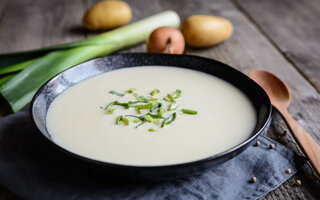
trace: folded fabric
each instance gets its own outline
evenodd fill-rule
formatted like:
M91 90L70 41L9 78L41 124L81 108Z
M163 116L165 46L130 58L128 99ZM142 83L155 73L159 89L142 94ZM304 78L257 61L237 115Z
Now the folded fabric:
M305 158L298 156L290 150L264 136L259 136L260 146L251 146L233 159L205 172L200 175L165 182L153 183L135 183L123 181L115 181L99 174L95 174L81 166L76 160L50 146L37 134L37 130L31 121L28 112L24 110L16 114L10 115L0 120L0 184L6 187L12 192L23 199L39 200L90 199L100 200L117 199L143 199L147 200L156 199L182 199L224 199L228 200L251 199L260 199L272 190L276 188L293 175L306 162ZM253 184L250 180L253 176L257 178ZM275 144L275 149L269 148L269 144ZM285 173L287 168L292 169L290 174Z

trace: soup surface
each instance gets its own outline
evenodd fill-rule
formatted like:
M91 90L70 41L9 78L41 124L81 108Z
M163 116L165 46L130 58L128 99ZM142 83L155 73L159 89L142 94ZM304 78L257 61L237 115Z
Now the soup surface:
M197 71L173 67L146 66L121 69L99 75L81 82L64 91L54 100L49 108L46 121L48 130L53 139L57 144L71 152L93 159L110 163L140 166L154 166L176 164L199 160L220 153L237 145L247 139L254 129L256 122L255 110L248 98L238 89L222 79ZM149 110L142 110L142 114L137 114L136 109L126 109L121 106L114 106L115 110L112 114L107 114L103 108L111 102L116 101L122 102L135 101L134 95L125 92L131 88L135 88L137 93L146 97L150 96L150 92L157 88L161 92L152 96L163 102L163 106L166 110L163 116L170 116L173 112L177 112L177 117L172 123L161 128L161 118L159 126L148 122L136 129L137 124L134 118L127 117L130 121L128 126L123 123L116 125L116 118L121 115L142 115ZM168 93L172 94L177 88L183 92L175 104L180 106L174 111L167 111L169 103L162 100ZM189 115L181 112L182 107L198 111L197 115ZM127 94L121 97L108 92L112 90ZM149 128L155 128L157 132L149 132Z

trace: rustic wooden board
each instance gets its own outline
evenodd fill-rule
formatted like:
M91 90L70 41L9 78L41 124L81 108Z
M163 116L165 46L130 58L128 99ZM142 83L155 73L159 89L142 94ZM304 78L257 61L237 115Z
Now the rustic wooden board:
M7 1L3 0L5 1L0 1L0 22L3 17L5 13L5 11L7 7Z
M187 49L187 53L197 55L213 58L227 63L245 73L257 68L262 68L273 72L287 82L292 92L292 102L289 111L314 138L320 141L320 128L318 125L320 117L320 96L316 91L301 75L278 51L259 30L249 21L247 17L243 14L232 4L222 0L213 2L207 1L188 2L181 4L176 1L163 1L163 7L177 10L182 17L185 17L195 13L216 15L225 17L231 20L234 26L234 33L231 39L222 44L215 47L201 50L191 48ZM310 185L315 185L315 181L311 181L311 178L301 180L306 184L301 187L295 187L293 178L274 191L267 195L266 199L317 199L316 195L320 188L319 184L314 188ZM276 113L269 135L276 140L278 134L288 129L282 120ZM301 152L289 132L285 137L280 137L279 141L297 152ZM309 166L306 166L299 177L313 177Z
M318 125L320 118L320 95L290 62L276 46L274 46L275 41L270 41L262 31L261 27L257 27L238 6L232 2L223 0L212 1L208 0L195 1L169 0L160 0L149 2L142 0L129 0L129 4L133 7L133 21L146 17L161 11L169 9L176 10L180 15L182 19L192 14L208 14L226 17L232 21L235 30L231 39L215 47L203 49L197 49L187 48L186 53L208 57L227 63L245 73L257 68L263 68L273 72L286 81L292 92L292 102L289 111L316 140L320 142L320 129ZM18 0L14 1L0 1L0 46L7 49L0 48L0 52L7 52L34 48L77 40L86 37L98 34L85 31L81 28L81 21L84 10L99 0L67 1L60 0L53 2L41 0ZM264 199L319 199L320 184L318 180L314 178L312 170L307 164L298 174L267 195ZM268 136L282 143L289 148L301 154L298 147L280 116L275 112ZM144 44L122 51L123 52L144 52L146 48ZM15 199L11 194L0 188L0 199ZM295 179L302 179L302 186L297 187L294 183ZM15 27L11 26L14 21Z
M320 25L319 21L320 17L320 0L280 0L235 0L239 6L256 24L282 53L298 70L302 72L307 79L317 88L318 92L320 92L320 69L319 65L320 59L320 39L319 35L320 31Z
M85 8L81 1L71 0L66 1L62 0L49 1L19 0L7 1L6 9L3 10L3 17L0 13L0 48L0 53L26 50L38 48L51 45L74 41L85 38L85 34L81 26L81 18Z

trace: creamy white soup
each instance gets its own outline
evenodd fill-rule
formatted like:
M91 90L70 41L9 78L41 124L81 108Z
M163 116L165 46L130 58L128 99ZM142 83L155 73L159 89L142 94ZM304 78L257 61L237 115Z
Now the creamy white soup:
M203 159L227 150L239 144L248 138L254 129L256 122L256 117L254 107L244 93L224 80L215 77L198 71L172 67L145 66L115 70L85 80L69 88L59 95L52 103L49 108L46 121L48 130L55 143L73 153L93 159L110 163L139 166L153 166L177 164ZM122 122L116 125L116 120L118 116L132 115L141 116L151 111L144 109L140 115L134 108L125 109L121 106L112 106L114 113L108 113L103 109L112 101L124 102L135 101L134 93L150 98L150 92L158 88L160 92L152 97L162 102L165 110L164 117L170 117L175 112L177 117L172 123L160 128L164 119L158 119L159 124L147 122L135 129L139 120L132 117L126 117L129 121L129 126ZM174 111L168 111L169 102L164 101L163 97L167 98L167 94L174 94L177 88L181 90L181 96L175 100L175 106L180 106ZM182 108L191 109L198 112L195 116L181 112ZM112 90L126 95L121 97L108 92ZM135 92L130 94L125 92L131 88L136 88Z

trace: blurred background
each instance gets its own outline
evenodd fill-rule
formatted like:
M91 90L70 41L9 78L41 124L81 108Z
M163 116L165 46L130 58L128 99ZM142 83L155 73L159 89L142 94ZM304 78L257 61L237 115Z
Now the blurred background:
M220 55L214 55L215 52L224 51L231 54L243 52L232 56L244 57L254 60L260 60L251 52L244 55L248 48L255 49L259 45L259 57L264 55L263 49L265 45L270 45L278 51L316 87L320 92L320 72L318 64L320 60L320 40L318 36L320 29L319 21L320 17L320 4L318 0L307 0L303 1L295 0L231 0L227 1L221 0L202 0L198 1L186 0L156 0L152 1L136 0L131 0L127 3L132 7L132 22L168 9L178 12L182 20L193 14L203 14L221 16L231 20L234 26L234 34L227 44L216 47L203 55L218 59ZM19 51L75 41L98 34L83 29L82 18L86 10L99 0L54 0L50 1L40 0L0 0L0 53ZM134 51L146 51L144 44L130 50ZM188 48L186 53L197 54L204 53ZM253 40L260 40L255 45ZM239 67L243 68L240 63L236 63ZM265 39L269 44L264 44Z

